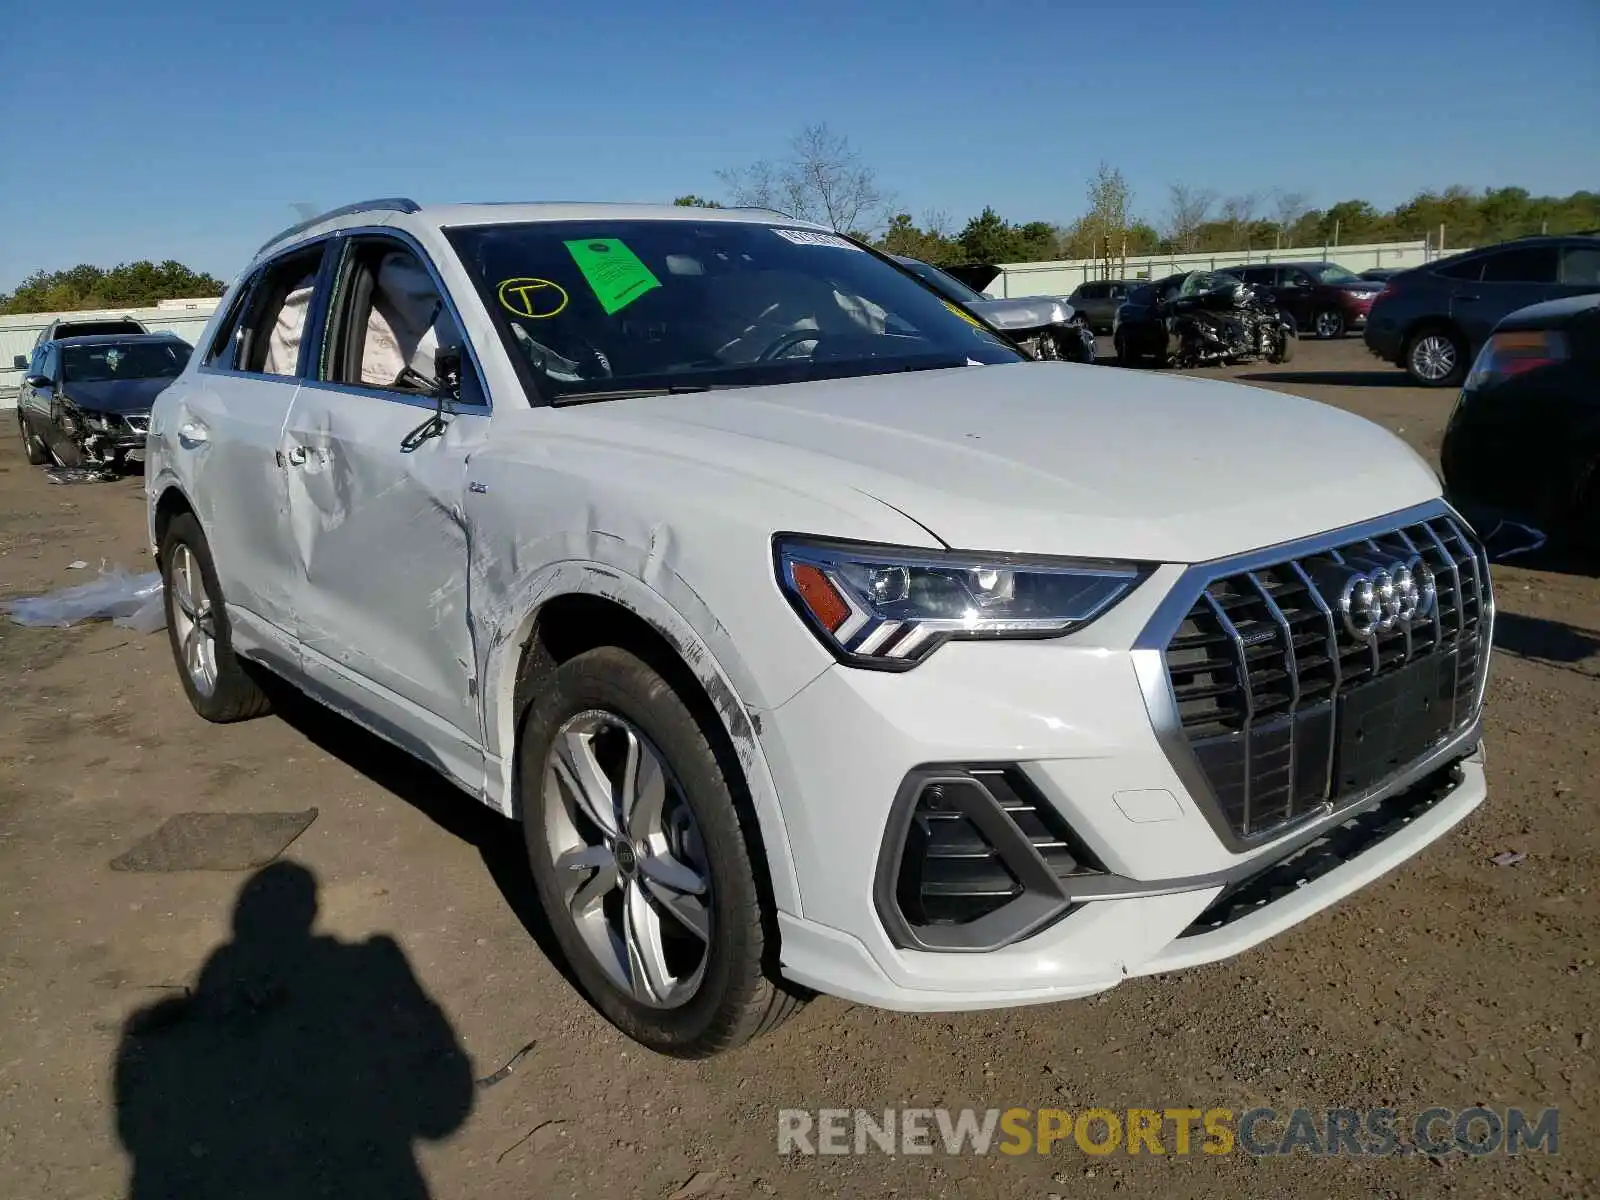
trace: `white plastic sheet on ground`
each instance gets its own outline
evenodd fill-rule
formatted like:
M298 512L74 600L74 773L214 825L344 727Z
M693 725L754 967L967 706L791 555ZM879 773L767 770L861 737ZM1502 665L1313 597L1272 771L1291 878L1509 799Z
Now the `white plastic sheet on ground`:
M96 578L90 582L61 589L43 595L6 602L6 612L14 622L23 626L65 628L85 621L110 619L118 626L142 634L153 633L166 625L160 573L154 571L136 575L116 566L107 569L103 565Z

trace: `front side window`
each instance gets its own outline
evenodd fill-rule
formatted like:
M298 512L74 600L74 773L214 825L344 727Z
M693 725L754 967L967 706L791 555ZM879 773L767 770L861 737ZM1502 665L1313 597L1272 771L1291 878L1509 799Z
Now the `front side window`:
M1592 287L1600 286L1600 247L1584 245L1567 246L1563 251L1562 270L1562 279L1564 283Z
M135 379L174 378L181 373L191 354L191 348L180 340L158 342L111 343L62 347L62 382L102 382Z
M430 271L409 247L390 238L360 237L350 240L341 269L330 316L320 377L331 382L419 394L433 394L439 384L438 354L442 348L460 349L463 337Z
M1482 278L1484 282L1540 283L1556 283L1559 256L1554 246L1535 247L1524 247L1498 252L1487 257Z
M446 231L513 353L540 395L553 401L599 399L631 392L753 386L921 369L1022 361L1022 355L939 296L872 253L833 233L747 222L657 219L550 222L458 228Z

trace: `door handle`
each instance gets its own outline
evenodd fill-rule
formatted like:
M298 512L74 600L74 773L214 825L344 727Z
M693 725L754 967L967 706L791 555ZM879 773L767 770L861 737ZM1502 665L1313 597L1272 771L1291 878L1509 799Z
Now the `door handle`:
M1475 294L1460 294L1455 297L1455 300L1463 302L1472 301L1476 301L1481 298Z

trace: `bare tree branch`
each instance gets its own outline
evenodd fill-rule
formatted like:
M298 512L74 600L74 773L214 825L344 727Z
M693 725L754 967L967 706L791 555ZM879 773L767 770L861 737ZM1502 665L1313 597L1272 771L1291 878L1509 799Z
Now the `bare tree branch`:
M1272 204L1274 219L1284 244L1289 244L1289 235L1295 225L1308 210L1308 198L1305 192L1275 189L1272 198Z
M1169 186L1169 203L1164 219L1163 233L1180 251L1191 252L1199 248L1200 228L1210 220L1217 196L1212 190L1195 188L1183 183L1174 183Z
M777 164L764 159L745 167L717 172L735 205L771 208L798 219L815 221L845 233L872 233L882 228L894 198L878 184L874 169L863 163L844 135L835 133L825 124L804 127L790 142L788 158Z

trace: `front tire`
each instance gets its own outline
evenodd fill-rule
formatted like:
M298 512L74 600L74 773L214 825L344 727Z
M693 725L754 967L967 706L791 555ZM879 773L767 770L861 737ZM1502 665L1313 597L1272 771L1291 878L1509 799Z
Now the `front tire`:
M19 412L18 417L19 433L23 442L27 461L30 466L41 466L51 463L52 459L50 452L30 430Z
M1439 326L1430 326L1416 331L1407 339L1403 359L1404 368L1415 383L1427 387L1458 387L1464 379L1467 368L1467 348L1460 338L1450 330Z
M209 546L196 518L187 512L174 517L160 544L164 602L170 643L183 687L196 714L213 723L227 723L261 716L270 711L270 701L231 649L231 629Z
M1312 327L1316 337L1325 340L1337 339L1345 334L1345 320L1343 314L1336 309L1324 309L1315 313L1312 319Z
M572 971L593 1004L619 1029L652 1050L679 1058L701 1058L728 1050L776 1027L801 1007L804 999L777 976L756 869L730 781L709 733L670 683L642 659L619 647L603 646L580 654L561 665L527 707L518 748L518 784L525 838L541 904Z

